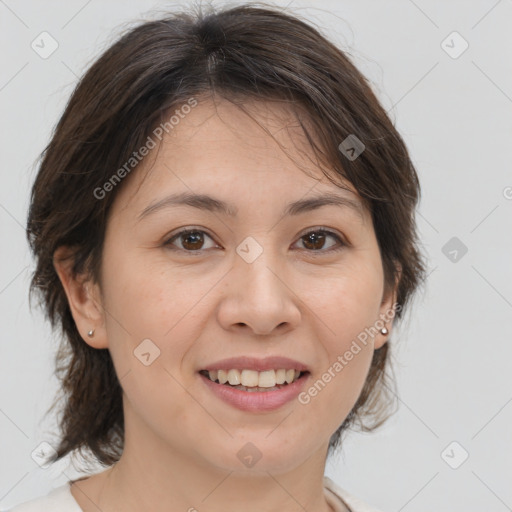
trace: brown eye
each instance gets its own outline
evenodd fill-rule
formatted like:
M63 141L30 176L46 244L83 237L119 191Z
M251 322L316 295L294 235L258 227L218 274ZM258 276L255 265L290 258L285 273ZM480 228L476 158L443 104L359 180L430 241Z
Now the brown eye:
M205 242L205 238L212 240L210 236L201 230L195 229L187 229L181 231L166 241L164 245L171 246L175 244L175 241L181 242L181 247L178 246L177 250L182 250L188 252L197 252L206 248L204 246Z
M333 232L323 229L317 229L311 231L300 237L299 241L302 241L304 247L308 252L327 253L341 249L346 245L339 235ZM163 244L174 250L179 250L191 253L208 249L205 245L207 239L213 240L207 233L199 229L192 229L188 228L177 233ZM329 237L338 243L327 245Z
M330 231L323 230L317 229L319 230L314 230L307 233L300 238L303 242L304 247L309 251L318 252L329 252L332 250L337 250L341 248L345 245L341 238L336 234ZM331 248L337 244L331 244L326 250L322 250L326 245L326 240L330 238L338 242L338 247L333 249Z
M184 235L181 235L182 244L185 249L190 250L195 250L200 249L204 243L204 238L201 232L197 231L193 231L195 232L190 232Z

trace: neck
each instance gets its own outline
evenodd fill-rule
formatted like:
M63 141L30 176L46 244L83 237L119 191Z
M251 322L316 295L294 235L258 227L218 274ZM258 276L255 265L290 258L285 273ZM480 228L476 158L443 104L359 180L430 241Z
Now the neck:
M146 510L157 512L181 511L196 512L203 510L211 512L222 512L239 509L248 512L295 510L314 510L320 512L332 512L324 495L323 478L323 468L311 473L311 465L297 468L289 473L275 474L269 471L249 472L228 471L213 467L196 464L188 458L182 458L179 453L172 456L172 463L162 465L162 460L157 461L146 458L133 457L129 451L125 451L120 461L108 471L102 491L98 497L98 507L105 512L118 509L127 512Z
M285 470L257 469L257 465L250 470L228 469L209 464L199 454L181 451L179 447L171 447L158 436L132 436L128 427L125 431L125 447L120 461L105 472L93 501L96 506L92 510L133 512L143 510L158 512L182 511L197 512L204 510L211 512L222 512L239 509L248 512L295 510L314 510L320 512L333 512L324 494L323 478L325 467L325 449L320 449L294 468Z

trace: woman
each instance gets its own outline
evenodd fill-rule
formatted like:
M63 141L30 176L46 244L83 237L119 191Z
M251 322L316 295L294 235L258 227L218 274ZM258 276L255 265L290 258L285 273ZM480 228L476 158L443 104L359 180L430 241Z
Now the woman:
M71 482L12 511L180 510L197 511L254 510L375 511L324 476L326 458L340 446L342 434L352 424L369 431L384 422L390 403L385 382L392 330L424 278L424 264L417 246L414 215L420 191L417 175L402 140L365 80L345 55L308 24L275 8L246 5L204 14L179 13L132 28L91 66L76 88L46 150L32 191L27 233L37 263L31 290L39 293L53 325L61 327L65 339L57 358L63 393L61 434L49 459L52 463L69 454L89 455L107 469Z

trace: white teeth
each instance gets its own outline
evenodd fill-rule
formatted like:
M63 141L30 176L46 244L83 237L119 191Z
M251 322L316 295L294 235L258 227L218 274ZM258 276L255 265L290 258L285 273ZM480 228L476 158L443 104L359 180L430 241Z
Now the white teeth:
M228 378L229 384L234 385L239 385L241 382L241 375L239 371L235 369L232 369L228 371Z
M280 369L276 371L276 384L284 384L284 383L286 379L286 370L284 369Z
M258 372L253 370L243 370L241 373L241 383L243 386L252 387L258 386L259 378Z
M269 371L264 371L259 373L259 377L258 386L260 387L267 388L274 387L276 384L276 375L274 370L267 370Z
M224 384L228 383L232 386L240 386L246 388L254 388L250 390L255 392L258 388L277 389L276 385L290 384L299 378L301 373L299 370L291 369L268 370L260 372L253 370L245 369L241 370L235 369L227 370L211 370L207 372L209 379L214 382L218 380L220 384Z

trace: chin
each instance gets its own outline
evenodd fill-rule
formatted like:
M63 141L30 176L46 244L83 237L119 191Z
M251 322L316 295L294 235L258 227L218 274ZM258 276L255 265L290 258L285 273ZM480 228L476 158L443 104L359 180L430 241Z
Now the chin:
M298 467L308 459L315 452L315 447L309 444L311 440L311 434L306 434L304 438L282 431L280 436L276 431L270 434L267 428L264 432L254 432L253 436L245 430L243 436L235 435L227 441L219 441L215 450L211 451L212 445L209 446L209 458L212 464L223 470L236 472L240 474L254 475L262 473L268 476L267 472L273 474L290 472Z

